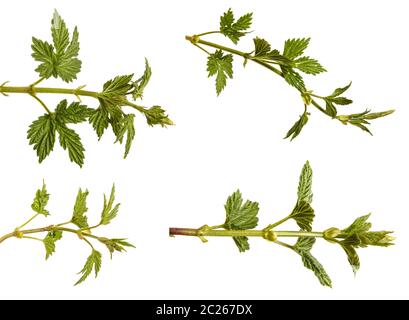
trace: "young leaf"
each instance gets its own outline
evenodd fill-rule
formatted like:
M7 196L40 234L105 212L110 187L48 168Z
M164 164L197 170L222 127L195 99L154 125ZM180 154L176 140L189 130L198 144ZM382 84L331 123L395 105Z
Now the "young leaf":
M264 39L262 39L257 37L253 39L254 45L255 46L254 57L263 57L267 56L270 53L271 49L271 45Z
M101 253L93 249L91 254L87 259L83 269L78 273L83 275L81 277L75 284L75 286L80 284L86 280L93 270L95 271L95 276L96 278L101 268L102 258Z
M284 49L283 54L286 57L291 60L298 57L302 55L305 49L307 48L309 44L310 38L300 38L298 39L289 39L285 41Z
M306 90L305 84L303 79L301 75L290 67L283 65L281 65L281 69L283 73L284 78L288 84L289 84L297 89L301 92L305 92Z
M117 139L121 144L126 133L127 136L126 141L124 158L126 158L129 153L132 143L133 140L135 136L134 119L135 116L132 114L126 114L122 120L122 127L118 134Z
M57 122L56 129L59 134L59 138L60 144L64 150L68 150L69 157L71 161L77 163L81 168L84 163L84 152L85 150L83 146L80 138L78 134L72 129L68 128L65 124Z
M334 97L335 97L339 96L349 89L352 83L351 81L347 86L335 89L333 93L329 96Z
M88 219L86 215L85 214L88 210L86 200L87 202L87 197L89 193L87 189L83 192L80 188L79 190L76 199L73 211L73 215L71 221L76 226L81 229L85 229L89 227L88 223Z
M227 78L233 79L233 68L232 64L233 60L233 55L229 54L224 55L221 50L217 50L214 54L209 55L207 65L208 76L210 77L216 75L216 91L218 96L226 86Z
M295 249L296 252L301 256L304 266L314 272L315 275L323 286L333 287L332 286L332 282L321 263L307 250L300 250Z
M33 51L32 56L35 61L41 62L35 70L35 71L39 73L40 77L49 78L55 74L55 70L54 61L55 60L53 51L54 49L52 45L45 41L32 37L32 43L31 47Z
M147 122L149 126L159 125L163 127L165 127L168 125L174 125L174 124L171 119L169 119L168 115L167 115L165 110L164 110L159 106L154 106L150 108L145 110L145 115Z
M101 139L102 136L105 130L108 128L109 124L109 116L108 112L105 107L104 108L102 104L100 107L93 111L92 115L89 118L89 122L93 127L99 139Z
M292 140L298 136L302 130L305 125L307 124L308 120L308 114L309 113L305 112L300 116L300 118L290 129L285 137L285 139L291 137L291 141Z
M248 242L248 238L243 236L239 236L241 237L233 237L233 239L235 243L239 250L239 252L245 252L245 251L250 249L250 246Z
M332 98L331 96L330 101L333 103L339 105L348 105L352 103L353 101L347 98L343 97L334 97ZM327 98L328 100L328 97Z
M328 115L333 118L336 117L337 113L337 110L333 103L330 99L325 98L326 107L325 112Z
M103 225L107 225L117 216L120 204L118 204L114 205L115 197L115 185L113 185L110 196L108 202L105 195L104 196L104 203L103 210L101 216L101 220L100 224Z
M100 238L99 241L105 245L109 251L110 253L110 255L112 260L112 255L115 251L118 252L122 252L126 251L125 247L130 247L135 248L134 246L126 241L126 239L116 239Z
M243 205L242 193L238 190L229 196L225 205L226 217L224 227L229 230L241 230L252 229L256 227L258 222L257 216L259 209L258 203L247 200Z
M44 114L46 115L41 116L31 124L27 133L27 137L30 145L34 145L33 148L36 152L40 163L48 156L53 149L55 141L56 128L54 119L48 114Z
M42 188L37 190L33 201L31 206L32 210L39 214L41 214L45 216L49 216L49 212L46 208L49 200L49 195L47 192L45 183L43 182Z
M109 97L122 96L126 94L132 87L130 83L132 79L133 75L133 74L128 75L118 76L106 82L103 86L103 95Z
M314 211L310 204L304 201L298 201L295 207L290 215L290 218L294 219L298 225L302 230L305 230L310 232L312 229L312 223L315 216Z
M307 74L317 75L318 74L324 72L326 72L326 69L322 67L320 63L316 60L309 57L302 57L294 61L294 67Z
M309 163L309 161L307 161L303 167L299 178L298 193L297 192L298 197L297 201L298 203L303 202L310 204L312 203L313 194L312 191L312 173L313 175L312 169Z
M296 244L294 245L294 249L297 251L310 251L315 243L316 241L316 239L312 237L299 237L297 240Z
M43 240L44 245L46 250L46 260L55 252L56 244L55 246L56 241L60 240L62 237L62 231L50 231Z
M369 222L366 221L370 218L370 214L364 216L362 216L356 219L350 226L343 230L341 231L344 233L348 235L349 235L366 232L371 228L372 224Z
M347 255L348 261L350 264L355 275L358 270L359 270L360 266L360 260L358 255L356 251L353 246L349 245L341 244L342 247Z
M132 93L132 96L134 100L138 99L143 97L143 94L144 90L148 84L152 74L152 71L147 59L145 57L145 70L143 74L139 79L132 83L134 90Z
M66 124L70 123L75 124L80 123L85 121L94 113L94 109L89 108L84 105L82 105L78 102L73 102L68 106L67 99L63 99L57 106L55 110L55 114L56 120Z
M234 15L231 9L230 9L222 15L220 19L220 32L224 35L228 37L234 44L237 44L240 38L246 34L245 31L251 27L252 19L252 13L248 13L242 16L236 21L235 20Z

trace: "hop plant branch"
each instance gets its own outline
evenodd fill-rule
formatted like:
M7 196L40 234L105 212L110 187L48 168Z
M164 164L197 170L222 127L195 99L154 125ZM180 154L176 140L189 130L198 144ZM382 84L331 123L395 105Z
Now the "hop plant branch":
M219 34L229 38L236 46L240 39L248 34L252 23L252 13L247 13L236 20L232 10L230 9L220 17L219 30L207 32L185 37L188 41L208 55L207 68L209 78L216 76L216 91L218 96L225 87L228 79L233 79L233 57L238 56L244 59L244 66L251 61L271 71L282 78L299 92L304 106L304 111L284 137L294 139L299 135L309 119L310 114L309 110L311 106L327 116L340 122L345 125L350 124L372 134L369 129L370 121L379 118L389 115L395 111L391 110L379 112L372 112L368 109L362 112L353 114L339 114L338 108L351 104L353 101L341 95L350 88L351 83L344 87L337 88L330 95L318 95L307 88L301 74L316 75L327 71L317 60L303 54L310 42L310 38L289 39L285 42L283 51L275 49L264 39L257 37L253 38L254 48L249 51L242 51L202 39L205 36ZM214 48L215 52L209 52L206 48Z
M102 260L102 254L96 250L94 242L104 245L108 250L112 258L113 252L125 252L127 247L135 247L124 238L111 238L103 237L92 234L92 230L104 225L108 225L118 214L119 204L115 204L115 187L113 186L110 194L109 201L104 195L104 203L99 224L92 226L88 225L88 218L86 214L88 210L87 205L87 201L88 191L79 190L77 196L74 206L71 220L60 224L48 225L44 227L29 229L23 229L40 216L48 217L50 214L46 207L49 200L49 195L44 182L42 188L38 189L36 193L31 207L34 212L33 216L13 231L0 237L0 244L8 239L12 238L33 240L42 242L45 248L47 260L56 252L56 242L62 239L63 234L73 234L90 247L91 253L80 273L82 277L74 284L77 285L86 280L90 274L94 271L96 277L100 271ZM42 239L32 236L33 235L42 235ZM71 225L74 227L67 227Z
M332 280L320 262L312 255L311 251L317 239L323 239L330 243L340 246L345 253L354 273L360 269L360 262L357 249L372 246L387 247L392 245L395 238L391 236L392 231L371 231L372 224L368 221L370 214L358 218L349 226L343 229L334 227L330 227L323 231L313 231L312 225L315 215L312 205L312 170L308 162L305 163L300 176L296 203L291 213L282 219L261 229L257 229L259 206L257 202L243 200L241 192L238 190L229 196L225 205L226 218L224 224L213 226L205 225L199 228L169 228L169 236L192 236L197 237L204 242L208 242L207 237L231 237L241 253L250 249L249 237L263 238L268 241L289 249L300 256L305 267L313 272L323 286L332 287ZM300 230L293 231L279 230L275 229L290 220L295 220ZM292 244L282 239L296 238L296 242Z
M105 82L101 91L94 91L84 90L85 86L66 88L43 87L38 85L51 77L59 78L65 82L70 83L76 79L82 64L78 57L80 47L78 30L76 26L71 36L65 22L55 10L51 23L52 43L32 37L32 56L39 64L35 70L41 76L38 80L27 86L9 86L7 81L0 85L0 92L4 97L13 94L27 94L39 103L46 112L30 125L28 132L29 145L33 145L40 163L50 154L54 147L55 141L58 133L60 145L68 152L70 160L82 167L85 157L84 152L85 150L80 137L69 125L88 121L92 126L100 140L103 135L110 126L118 142L122 144L126 140L124 158L128 155L135 136L134 120L135 114L125 112L124 108L128 107L137 111L145 117L148 125L165 127L173 124L164 110L159 105L147 108L132 101L142 99L144 91L153 73L146 58L144 74L135 80L133 74L117 76ZM53 111L39 96L43 94L55 94L72 96L79 101L69 102L65 99L60 102ZM99 105L95 110L82 103L81 97L86 97L96 99Z

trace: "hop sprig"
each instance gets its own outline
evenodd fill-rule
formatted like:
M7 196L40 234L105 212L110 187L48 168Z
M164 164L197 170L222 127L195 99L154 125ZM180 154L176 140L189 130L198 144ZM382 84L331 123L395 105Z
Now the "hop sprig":
M55 10L51 23L51 42L33 37L31 46L33 59L39 63L35 70L39 75L41 79L26 87L15 87L7 86L7 82L0 85L0 92L4 95L11 93L25 93L30 95L42 105L46 112L30 124L27 135L30 144L36 152L40 163L46 159L53 150L57 139L61 147L68 152L69 159L82 167L85 159L85 149L78 133L73 129L72 125L85 122L89 122L100 140L109 127L115 136L115 142L125 143L124 159L129 154L135 135L134 114L125 112L125 107L133 108L144 115L149 126L157 126L165 127L173 124L163 108L156 105L149 108L135 104L132 100L142 99L145 90L152 76L152 70L146 58L145 61L145 69L142 75L136 78L131 74L117 76L105 82L100 91L87 91L84 86L72 88L51 88L37 87L40 83L52 77L58 78L67 83L76 80L81 69L82 63L78 57L80 48L79 39L79 33L76 26L71 34L60 14ZM48 94L46 93L72 95L78 98L77 102L70 102L65 99L60 101L53 111L39 98L39 94ZM90 97L98 100L98 106L94 108L89 107L81 101L81 97Z
M204 36L211 34L221 34L237 45L241 38L249 34L253 17L252 13L245 14L236 20L231 8L220 17L219 30L197 34L192 36L186 36L187 40L208 54L207 63L208 77L215 77L215 85L217 96L225 89L229 79L233 79L233 66L234 56L238 56L244 59L244 66L250 61L266 68L283 78L287 83L298 91L304 105L304 111L286 134L285 138L294 139L299 135L308 122L310 114L309 109L311 105L329 117L337 120L344 124L351 124L371 134L369 127L371 120L390 115L395 110L389 110L381 112L373 112L369 110L359 113L344 115L338 115L338 108L349 105L354 101L342 95L352 84L336 89L330 96L321 96L308 89L305 83L304 76L309 75L315 76L327 71L318 60L309 56L306 52L310 42L311 38L296 38L286 40L282 49L273 49L271 44L266 40L257 36L253 38L253 49L246 51L242 51L204 40ZM205 46L215 49L215 52L206 51Z
M258 224L259 203L250 200L244 201L241 192L238 190L228 197L225 206L226 217L224 224L213 226L205 225L198 229L180 228L170 228L169 232L171 236L179 235L199 237L203 242L207 242L206 238L216 236L231 237L240 252L244 252L250 249L249 237L259 237L289 249L300 256L303 264L306 268L311 270L323 286L332 287L332 280L321 263L311 252L317 239L323 239L331 243L337 244L345 251L349 263L356 274L360 266L360 262L357 249L370 246L387 247L393 245L394 238L391 231L371 231L372 225L368 221L370 215L359 217L348 227L343 229L332 227L321 232L313 231L313 223L315 216L315 212L312 206L313 195L312 190L312 170L308 160L301 171L299 180L296 204L290 214L277 222L271 224L260 230L255 230ZM294 231L284 231L275 229L289 220L294 220L300 229ZM283 242L281 238L288 239L292 237L297 239L294 244Z
M113 185L108 201L104 198L103 208L99 222L92 226L89 225L87 213L88 212L87 203L88 191L79 189L74 205L71 219L67 222L58 224L48 225L46 227L31 229L25 229L26 226L39 216L48 217L50 214L47 207L50 196L47 191L45 183L43 183L42 187L37 190L33 201L31 207L34 212L34 216L10 233L0 238L0 243L10 238L15 237L21 239L37 240L43 243L45 250L45 257L47 261L56 251L58 242L67 234L73 234L90 247L91 253L80 273L82 277L74 284L77 285L85 281L92 272L97 276L101 268L102 262L102 254L92 245L92 240L105 246L110 253L111 259L114 252L125 252L128 247L135 247L125 239L121 238L109 238L97 236L93 234L93 230L103 225L107 225L118 215L119 205L115 203L115 188ZM44 238L36 238L31 235L42 234ZM76 228L70 228L69 225L73 225Z

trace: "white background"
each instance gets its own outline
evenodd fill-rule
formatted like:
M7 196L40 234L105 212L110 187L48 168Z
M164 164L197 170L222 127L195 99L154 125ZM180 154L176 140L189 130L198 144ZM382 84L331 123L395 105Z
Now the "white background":
M143 102L147 105L161 104L177 125L167 129L149 128L138 114L136 138L128 160L122 160L123 146L113 144L114 138L110 131L99 143L89 124L75 125L86 148L86 163L82 170L72 163L59 145L40 166L26 138L27 126L42 113L41 107L27 95L1 97L0 234L8 233L31 215L30 206L35 190L45 178L51 197L49 206L52 216L35 222L33 228L69 220L78 187L89 188L89 216L96 221L100 214L103 192L109 192L112 182L117 184L117 198L122 204L119 217L110 225L97 231L99 235L129 238L137 247L110 261L106 249L100 276L77 287L72 286L90 250L74 236L66 235L57 245L57 253L46 263L44 248L35 241L11 239L0 245L0 298L185 299L191 298L238 299L323 298L408 298L408 182L407 121L409 117L407 91L408 26L406 1L256 1L9 1L2 4L0 15L1 45L0 82L8 80L14 85L27 85L37 78L30 48L31 36L50 39L50 20L55 6L69 26L79 25L83 69L73 86L87 84L88 90L99 90L104 82L116 75L143 72L144 56L148 57L154 73ZM280 50L286 38L312 36L307 54L318 59L330 72L314 77L306 77L307 85L323 95L354 80L348 95L355 103L339 109L349 114L369 107L377 111L396 107L396 114L372 123L373 137L354 127L345 127L314 110L302 134L292 143L282 138L302 111L301 101L296 91L273 74L251 63L243 70L241 59L235 59L234 76L220 97L216 97L213 79L207 79L205 55L183 39L185 35L217 29L220 15L231 6L238 15L254 11L253 34L239 43L240 49L252 51L252 36L262 36ZM294 253L260 239L251 239L251 251L240 254L231 239L210 239L206 245L195 238L168 238L168 227L197 227L222 223L224 219L224 204L227 196L239 187L245 197L260 203L260 227L276 221L291 210L295 201L299 172L308 158L314 170L314 207L316 211L315 230L322 230L332 226L345 227L357 217L372 211L373 228L395 230L396 247L360 249L362 268L355 278L341 248L322 241L317 242L313 252L333 279L333 289L324 289ZM61 97L42 96L49 105L55 105ZM68 86L57 80L49 80L49 86ZM216 36L214 40L232 46L228 39ZM93 107L97 101L86 100ZM290 223L285 228L296 228Z

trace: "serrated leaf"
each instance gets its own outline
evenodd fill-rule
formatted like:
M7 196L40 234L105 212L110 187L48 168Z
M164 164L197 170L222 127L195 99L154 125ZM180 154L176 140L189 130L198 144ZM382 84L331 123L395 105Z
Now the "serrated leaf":
M296 252L301 256L304 266L314 272L315 275L323 286L333 287L332 286L332 282L321 263L308 251L306 250L299 250L295 249Z
M46 42L33 37L32 42L33 58L41 63L36 69L40 76L46 78L55 77L59 77L66 82L71 82L76 78L81 68L81 61L76 58L79 52L78 33L77 27L74 31L71 42L69 40L69 33L64 22L56 10L52 20L51 30L54 46Z
M234 15L231 9L230 9L222 15L220 19L220 32L224 35L228 37L234 44L237 44L240 38L246 34L246 30L250 28L252 23L252 13L248 13L242 16L236 21L235 20Z
M44 245L46 250L46 260L54 253L55 253L56 244L55 243L62 238L62 231L57 231L59 230L55 231L50 231L43 240Z
M239 250L239 252L244 252L250 249L250 246L248 242L248 238L243 236L239 236L241 237L233 237L233 239L235 243Z
M352 83L351 81L347 86L335 89L333 93L329 96L333 97L336 97L342 94L349 89Z
M317 240L313 237L299 237L297 240L296 244L294 246L295 250L300 251L310 251L315 243L316 241Z
M107 225L117 216L120 204L118 204L114 205L115 197L115 185L113 185L110 196L108 202L105 195L104 196L104 203L103 210L101 214L101 219L100 224L103 225Z
M56 129L55 120L48 114L44 114L46 115L41 116L31 124L27 133L27 137L29 140L29 144L33 145L33 149L36 150L37 155L40 163L50 154L53 149L55 141Z
M126 158L129 153L132 143L133 140L135 136L134 119L135 115L131 114L126 114L122 120L122 127L117 137L117 141L122 142L125 135L126 133L126 140L124 158Z
M332 103L339 105L348 105L352 103L353 101L347 98L343 97L331 97L330 99Z
M82 105L78 102L73 102L68 106L67 99L63 99L57 106L55 110L55 115L57 120L65 124L71 123L75 124L83 122L94 113L94 109L89 108L84 105Z
M131 75L116 76L115 78L108 81L103 85L103 95L110 97L121 96L125 95L132 87L131 81L133 76L133 74L129 74Z
M308 120L308 113L306 112L304 112L300 117L298 121L295 122L295 123L290 129L285 137L285 139L291 137L291 141L299 135L305 125L307 124Z
M39 214L41 214L45 216L49 216L49 212L46 208L49 200L49 195L47 192L45 183L43 182L42 188L37 190L33 201L31 206L32 210Z
M43 41L32 36L32 43L31 47L33 52L32 51L32 56L35 61L41 62L35 70L35 71L39 73L40 77L49 78L55 74L55 68L54 63L55 59L53 46L46 41Z
M167 112L161 108L163 107L157 106L153 106L152 108L146 109L144 113L148 124L149 126L160 125L161 127L165 127L168 125L174 125L173 121L172 121L166 113Z
M56 54L58 55L62 54L68 45L69 43L69 34L68 30L64 21L55 9L51 25L52 25L51 30L53 41L54 46L56 50Z
M337 113L337 109L336 108L333 104L331 100L327 99L325 99L326 106L325 113L328 115L333 118L336 117Z
M304 165L299 178L298 192L297 193L298 198L297 202L304 202L310 204L312 203L313 194L312 191L312 173L313 175L312 169L309 163L309 161L307 161Z
M105 130L108 128L109 124L109 116L108 112L105 107L100 106L100 107L93 111L93 112L89 118L89 122L93 127L96 132L99 139L101 139L102 136Z
M342 247L347 255L348 261L350 264L355 275L358 270L359 270L360 266L360 260L358 255L355 249L351 245L347 245L341 244Z
M89 193L88 190L83 191L79 189L76 199L73 211L73 215L71 221L76 226L81 229L85 229L89 227L88 223L88 219L86 215L85 214L88 210L86 200L87 202L87 197Z
M58 122L56 126L57 131L59 135L60 144L64 150L68 150L69 157L71 161L77 163L81 168L84 163L84 152L85 150L83 146L79 135L72 129L67 127L65 124Z
M233 56L230 54L224 55L222 50L218 50L213 54L209 54L207 64L208 77L216 75L216 91L218 96L226 86L227 78L233 79L233 68L232 64L233 60Z
M264 39L262 39L257 37L253 39L254 45L255 46L254 57L263 57L269 54L271 50L271 45Z
M304 53L304 50L308 47L310 39L311 38L299 38L297 39L289 39L285 41L284 49L283 51L283 55L291 60L300 56Z
M86 280L93 270L95 271L95 276L96 278L100 270L102 262L102 257L101 253L93 249L93 250L91 254L87 259L83 269L78 273L83 275L81 277L75 284L75 286L80 284Z
M110 253L111 259L114 252L126 252L125 246L126 247L130 247L135 248L133 245L126 241L126 239L115 239L99 238L99 241L105 245L109 251Z
M368 223L367 221L371 215L370 214L363 216L362 216L358 218L348 227L341 231L344 233L350 235L356 233L361 233L369 231L372 225L369 221Z
M226 219L224 224L224 228L230 230L241 230L252 229L256 227L258 222L257 216L259 209L258 203L247 200L243 205L242 193L238 190L229 196L225 205Z
M305 92L306 90L305 84L303 79L301 75L300 74L289 67L284 65L280 65L281 69L283 73L283 76L287 83L299 90L301 92Z
M303 230L308 231L312 231L312 225L314 217L315 217L314 210L310 205L310 204L304 201L298 201L295 207L290 215L290 218L294 219L299 227Z
M143 97L143 94L144 90L148 84L152 74L152 71L147 59L145 57L145 69L143 74L139 79L132 83L134 90L132 93L132 96L134 100L138 99Z
M326 72L326 69L322 67L320 63L316 60L309 57L302 57L294 61L294 67L307 74L317 75L318 74L324 72Z

